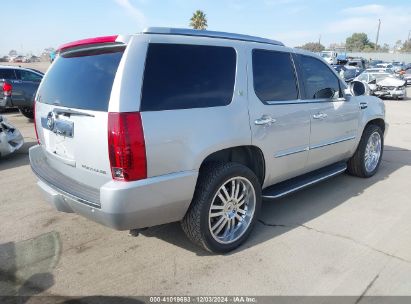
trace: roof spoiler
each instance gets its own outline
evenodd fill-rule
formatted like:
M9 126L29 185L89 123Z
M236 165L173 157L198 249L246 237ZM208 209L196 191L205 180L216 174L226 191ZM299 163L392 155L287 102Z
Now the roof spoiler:
M72 49L89 45L113 44L124 44L128 41L127 37L122 36L118 35L115 35L111 36L105 36L90 38L75 41L64 44L58 47L57 52L59 53Z

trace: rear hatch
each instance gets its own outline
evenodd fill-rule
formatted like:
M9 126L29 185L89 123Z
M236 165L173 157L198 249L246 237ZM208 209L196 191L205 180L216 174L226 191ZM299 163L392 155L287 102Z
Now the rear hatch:
M109 160L107 135L108 113L108 107L114 79L125 48L123 44L112 43L107 45L84 46L66 50L59 55L46 74L39 88L36 98L36 123L39 140L44 152L48 165L63 175L94 188L98 188L103 184L112 179Z

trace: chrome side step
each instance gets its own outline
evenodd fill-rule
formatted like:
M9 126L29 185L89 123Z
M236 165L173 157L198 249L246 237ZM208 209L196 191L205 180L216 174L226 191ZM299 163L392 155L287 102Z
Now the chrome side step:
M268 199L275 199L280 198L289 194L297 191L314 184L342 173L346 170L347 166L345 162L341 162L317 170L303 175L295 178L293 178L263 189L262 197Z

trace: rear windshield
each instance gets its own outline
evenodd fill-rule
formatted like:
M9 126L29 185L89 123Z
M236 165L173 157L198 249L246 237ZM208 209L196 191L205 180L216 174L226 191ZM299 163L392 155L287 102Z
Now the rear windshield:
M111 47L102 49L90 49L66 53L59 56L54 63L44 79L39 92L39 102L73 108L84 109L98 111L107 111L109 100L114 78L120 61L124 51L124 47Z

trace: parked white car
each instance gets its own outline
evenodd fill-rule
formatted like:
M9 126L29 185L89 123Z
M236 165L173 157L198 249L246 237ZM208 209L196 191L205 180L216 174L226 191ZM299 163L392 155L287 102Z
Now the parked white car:
M406 96L406 82L404 79L400 79L393 75L393 74L381 72L371 72L367 70L358 76L355 80L360 81L366 82L369 86L372 94L379 97L384 97L396 99L404 99Z
M320 55L327 63L332 64L337 64L337 59L338 53L334 51L322 51L320 54Z

